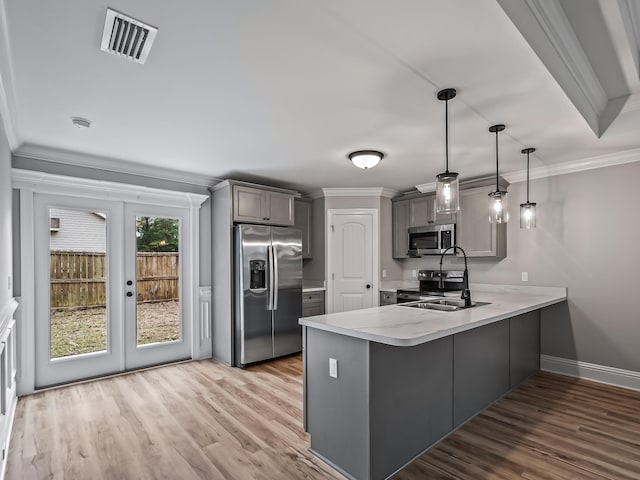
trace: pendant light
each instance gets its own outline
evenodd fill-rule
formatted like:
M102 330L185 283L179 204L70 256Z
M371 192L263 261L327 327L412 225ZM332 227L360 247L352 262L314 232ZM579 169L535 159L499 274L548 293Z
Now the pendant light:
M526 189L527 193L526 198L527 198L526 203L520 204L520 228L530 229L532 228L536 228L536 203L529 202L529 183L530 161L530 154L537 150L534 148L525 148L520 152L527 155L527 170Z
M459 211L459 186L458 173L448 171L448 101L456 97L456 90L452 88L448 88L442 90L437 93L438 100L445 102L445 155L446 167L445 172L441 173L436 176L436 212L439 214L449 214Z
M504 223L508 222L509 216L507 206L507 191L500 190L499 181L499 161L498 138L498 133L505 130L505 125L501 124L490 126L488 132L495 133L496 153L496 190L488 194L489 196L489 219L490 223Z

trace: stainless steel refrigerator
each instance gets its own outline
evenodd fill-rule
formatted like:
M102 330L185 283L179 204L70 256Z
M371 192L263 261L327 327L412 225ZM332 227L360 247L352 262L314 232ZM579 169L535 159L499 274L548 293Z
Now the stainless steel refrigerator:
M301 232L293 228L241 224L234 227L235 232L235 341L234 364L240 366L302 351L302 332L298 320L302 315L302 249Z

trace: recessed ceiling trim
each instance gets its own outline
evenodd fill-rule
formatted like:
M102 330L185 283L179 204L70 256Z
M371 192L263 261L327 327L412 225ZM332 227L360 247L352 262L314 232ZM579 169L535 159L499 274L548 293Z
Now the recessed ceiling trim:
M222 181L216 177L174 170L162 167L137 163L83 153L57 149L31 144L23 144L13 153L18 157L64 164L111 172L182 183L202 187L209 187Z
M636 0L618 0L618 4L625 29L625 32L630 45L634 62L635 64L636 74L640 79L640 3Z
M126 15L107 7L107 10L101 45L101 50L132 60L137 63L144 64L146 61L155 38L158 29Z
M607 105L608 99L603 87L594 70L558 0L524 0L515 2L510 0L498 0L499 4L517 28L585 120L594 133L599 137L604 133L600 127L600 117Z
M631 150L593 157L565 163L554 165L535 167L530 170L530 179L536 179L578 172L588 170L602 168L631 163L640 161L640 148L632 149ZM526 180L526 170L525 169L504 174L501 176L510 183L522 182Z
M14 86L15 81L8 24L5 2L0 2L0 27L2 39L1 43L0 61L3 61L7 74L5 79L0 72L0 113L2 123L6 134L10 149L13 151L20 145L20 140L17 127L17 112L16 107L17 103Z

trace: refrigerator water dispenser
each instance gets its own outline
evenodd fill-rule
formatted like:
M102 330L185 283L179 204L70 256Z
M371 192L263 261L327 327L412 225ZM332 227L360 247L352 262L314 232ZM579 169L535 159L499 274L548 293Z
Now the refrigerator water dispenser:
M250 290L262 289L266 288L265 271L265 260L250 260Z

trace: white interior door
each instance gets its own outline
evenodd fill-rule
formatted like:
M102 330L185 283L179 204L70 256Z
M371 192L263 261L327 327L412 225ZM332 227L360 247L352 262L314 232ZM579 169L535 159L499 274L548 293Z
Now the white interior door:
M44 194L34 194L35 300L35 387L39 388L189 358L191 354L191 323L185 320L185 252L189 244L184 237L190 230L188 209Z
M87 198L38 194L34 195L35 298L35 387L48 386L113 373L123 369L123 337L122 320L124 312L122 281L123 222L121 202L98 201Z
M351 211L329 210L328 221L329 225L328 234L328 252L330 301L328 306L329 312L339 312L367 308L376 305L375 301L377 288L377 221L377 215L369 211Z
M185 232L189 231L189 217L185 209L126 203L125 208L125 308L126 313L125 332L125 369L132 369L190 358L190 322L185 321L184 268Z

